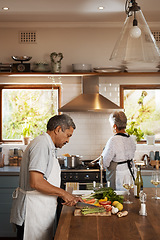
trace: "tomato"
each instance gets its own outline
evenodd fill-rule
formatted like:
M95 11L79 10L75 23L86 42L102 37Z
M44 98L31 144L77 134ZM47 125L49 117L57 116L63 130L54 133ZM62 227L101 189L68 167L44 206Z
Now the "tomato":
M106 212L108 212L112 210L112 206L110 205L104 205L106 206L102 206L106 209Z
M99 204L102 205L111 205L111 201L99 201Z

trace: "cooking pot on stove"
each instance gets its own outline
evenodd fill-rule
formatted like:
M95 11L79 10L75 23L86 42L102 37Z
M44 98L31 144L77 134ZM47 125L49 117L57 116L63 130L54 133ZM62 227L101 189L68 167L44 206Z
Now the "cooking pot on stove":
M80 160L80 156L78 155L71 155L70 157L66 157L65 155L64 160L64 166L68 168L75 168L81 164Z

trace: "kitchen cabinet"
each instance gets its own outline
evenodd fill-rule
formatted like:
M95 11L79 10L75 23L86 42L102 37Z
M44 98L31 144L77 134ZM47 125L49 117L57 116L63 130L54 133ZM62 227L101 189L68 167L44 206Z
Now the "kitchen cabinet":
M10 213L12 201L12 194L15 188L17 188L17 187L19 183L19 176L0 176L0 237L15 237L16 235L16 234L13 230L12 226L10 223Z
M143 181L143 187L146 188L154 188L152 187L155 185L151 184L151 181L152 171L157 171L154 169L152 170L141 170L142 177ZM160 185L159 185L156 187L160 188ZM160 191L159 194L160 196Z

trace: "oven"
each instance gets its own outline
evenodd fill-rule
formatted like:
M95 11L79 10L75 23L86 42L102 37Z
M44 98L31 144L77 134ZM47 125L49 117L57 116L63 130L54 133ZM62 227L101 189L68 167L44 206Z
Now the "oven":
M100 180L100 172L99 168L95 169L91 169L90 168L86 169L62 169L61 172L61 188L66 189L67 182L68 183L78 183L77 186L78 189L81 190L92 189L93 187L93 182L96 182L97 186L99 186ZM106 176L105 171L103 171L102 176L103 182L105 186L106 180Z

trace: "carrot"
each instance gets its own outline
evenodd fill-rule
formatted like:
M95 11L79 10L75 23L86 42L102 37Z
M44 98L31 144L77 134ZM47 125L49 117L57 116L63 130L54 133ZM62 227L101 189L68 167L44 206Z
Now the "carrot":
M96 200L95 199L91 199L89 200L83 199L84 202L90 204L96 203L95 202Z

